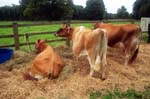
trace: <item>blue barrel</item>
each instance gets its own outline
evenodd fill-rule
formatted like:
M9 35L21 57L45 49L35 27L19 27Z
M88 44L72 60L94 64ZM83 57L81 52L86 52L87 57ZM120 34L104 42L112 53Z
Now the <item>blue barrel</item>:
M12 49L0 48L0 64L3 63L11 58L13 54L13 50Z

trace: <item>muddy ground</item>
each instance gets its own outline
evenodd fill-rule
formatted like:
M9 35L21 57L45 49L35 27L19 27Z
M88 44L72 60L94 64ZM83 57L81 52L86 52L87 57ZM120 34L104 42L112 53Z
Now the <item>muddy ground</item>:
M107 59L108 65L107 67L108 71L108 76L106 80L102 80L99 78L91 78L89 75L89 65L87 60L86 57L80 57L77 61L77 59L73 57L71 49L70 49L66 47L62 46L55 48L55 49L63 58L66 64L66 65L61 74L59 78L52 80L50 80L46 78L38 81L34 81L24 80L23 75L23 74L28 66L29 66L36 55L34 52L26 53L27 52L17 51L14 54L14 55L11 60L7 61L6 63L0 64L0 99L88 99L89 97L90 92L97 90L104 92L108 90L113 90L114 88L118 88L122 90L122 91L126 91L128 89L133 88L137 90L137 91L141 91L145 89L143 88L150 85L150 45L146 44L141 44L140 49L138 56L136 60L132 65L124 66L123 67L124 60L124 56L121 51L121 50L114 48L109 48L108 51Z

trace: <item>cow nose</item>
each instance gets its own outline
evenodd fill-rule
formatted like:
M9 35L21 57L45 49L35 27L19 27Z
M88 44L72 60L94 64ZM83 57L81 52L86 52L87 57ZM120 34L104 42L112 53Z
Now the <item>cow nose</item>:
M58 36L58 34L56 33L54 33L54 36Z
M33 80L37 81L39 79L32 77L27 71L25 74L24 72L24 76L23 74L25 80Z

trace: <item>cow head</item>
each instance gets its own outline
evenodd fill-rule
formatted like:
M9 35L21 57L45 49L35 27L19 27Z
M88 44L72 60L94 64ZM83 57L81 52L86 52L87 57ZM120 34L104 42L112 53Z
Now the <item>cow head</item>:
M70 24L63 24L61 28L53 35L63 37L69 37L70 35L70 33L71 29Z
M93 25L93 29L100 28L102 25L103 27L104 22L95 22Z
M47 46L46 44L46 40L39 40L41 39L37 40L35 44L35 48L37 51L37 53L39 53L43 51Z
M25 72L23 76L25 80L36 80L37 82L38 79L32 76L31 76L29 67L26 72Z

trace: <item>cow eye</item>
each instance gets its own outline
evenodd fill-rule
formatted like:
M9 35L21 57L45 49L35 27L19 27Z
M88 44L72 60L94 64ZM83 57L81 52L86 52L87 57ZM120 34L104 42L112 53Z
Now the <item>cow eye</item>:
M64 29L60 29L59 28L58 33L62 31Z

